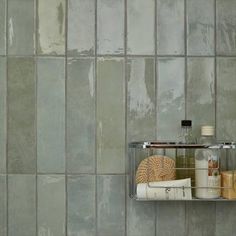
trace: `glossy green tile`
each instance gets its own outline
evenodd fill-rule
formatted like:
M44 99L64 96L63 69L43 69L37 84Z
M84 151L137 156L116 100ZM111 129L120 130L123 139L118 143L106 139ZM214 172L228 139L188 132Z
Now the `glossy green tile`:
M127 54L143 54L147 55L151 54L152 56L155 52L154 47L155 46L154 39L154 29L155 15L154 17L155 9L155 0L148 0L144 1L136 0L131 1L127 1Z
M236 225L234 219L235 219L236 203L234 202L224 202L218 203L217 201L216 206L216 219L215 228L216 226L215 232L215 236L223 236L234 235L236 230Z
M191 232L190 234L186 234L185 223L185 202L158 202L156 208L156 215L157 213L156 220L156 236L170 236L174 235L176 236L191 235Z
M8 180L8 236L36 236L36 179L35 175L9 175Z
M214 0L187 0L187 39L188 55L214 55Z
M97 196L97 236L124 236L125 234L125 180L125 176L117 175L107 175L103 176L97 176L97 191L98 189Z
M124 53L124 0L97 0L97 46L98 54L120 54Z
M141 236L146 235L151 236L155 236L155 208L156 204L153 202L147 202L137 201L133 199L130 198L128 194L126 194L127 200L127 236ZM127 192L129 191L127 187ZM128 182L127 180L127 184L129 184Z
M38 33L37 35L38 39L37 52L40 54L48 54L61 55L65 54L65 13L66 9L65 4L65 0L38 0Z
M65 63L64 59L60 58L39 58L38 61L38 72L37 95L37 155L38 171L46 173L63 173L65 170Z
M146 140L155 139L155 128L156 122L155 101L156 97L155 92L155 66L154 59L150 58L130 58L127 62L127 81L128 85L127 92L127 125L128 141Z
M6 53L6 0L0 0L0 55L5 55Z
M68 3L68 46L67 50L69 55L73 56L82 55L94 55L95 33L95 0L69 0Z
M95 91L94 68L94 59L70 59L68 62L67 94L67 169L68 173L94 173L95 169L95 133L96 129L95 114Z
M157 140L176 140L179 134L180 130L180 125L181 121L185 116L185 93L184 89L185 77L185 63L184 58L162 58L158 59L157 66L157 102Z
M216 33L217 39L216 38L217 46L216 44L217 49L217 54L220 55L236 55L236 44L235 40L236 28L236 1L234 0L216 0L216 8L217 30L217 35Z
M34 24L35 26L35 17L34 12L35 4L35 0L21 0L19 5L19 0L8 0L8 54L15 55L33 55L35 51L35 34L34 36L35 29Z
M8 58L8 98L7 100L8 104L8 147L7 145L8 153L8 172L13 173L34 173L36 169L36 117L35 113L36 109L35 105L36 101L36 93L35 89L36 85L35 74L35 62L33 58L25 58Z
M215 235L215 222L216 218L215 211L215 203L213 202L189 202L187 203L186 204L186 210L187 230L187 235L195 236L204 235Z
M37 219L38 221L38 235L48 235L65 236L65 213L66 215L65 208L65 177L58 175L39 175L38 178L38 197L37 195L38 203Z
M6 185L6 176L4 175L0 175L0 235L2 236L6 236L7 234L7 202Z
M204 57L206 58L188 58L188 65L187 88L187 117L193 121L193 132L196 137L200 137L201 133L201 125L211 125L215 126L215 87L214 58L210 58Z
M68 208L68 220L67 218L68 226L68 236L78 236L76 235L85 236L96 236L96 220L95 211L96 207L95 202L95 176L91 176L85 175L87 176L69 176L68 179Z
M217 122L217 138L222 140L226 139L236 140L236 114L235 110L236 92L235 74L236 74L236 58L217 58L217 111L216 116Z
M7 87L6 82L7 84L6 75L6 58L2 57L0 57L0 173L6 173L6 129L6 125L7 121L6 120L7 106L6 102L7 92Z
M180 55L184 54L184 0L157 0L157 53L165 55Z
M125 169L125 89L124 66L124 60L119 58L115 59L104 59L100 58L98 62L97 75L97 169L98 173L124 173Z

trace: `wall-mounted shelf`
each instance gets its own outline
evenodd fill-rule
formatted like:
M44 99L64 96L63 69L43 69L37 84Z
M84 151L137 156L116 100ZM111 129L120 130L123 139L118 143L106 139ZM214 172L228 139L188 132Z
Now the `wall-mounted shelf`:
M129 173L130 197L140 201L182 200L195 201L236 201L236 142L217 142L211 145L199 144L189 144L174 142L142 141L129 143ZM196 156L202 153L209 155L213 155L218 158L218 166L209 167L209 160L206 167L200 167L196 161ZM186 163L193 163L180 168L178 164L179 157L179 153L184 153ZM206 178L207 184L203 185L198 183ZM212 185L210 181L219 185ZM178 176L185 176L185 178L181 178ZM200 195L203 191L203 197Z

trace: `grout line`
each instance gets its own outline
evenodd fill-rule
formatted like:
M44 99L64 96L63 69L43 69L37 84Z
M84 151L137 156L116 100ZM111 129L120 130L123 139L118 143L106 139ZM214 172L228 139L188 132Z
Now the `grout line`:
M127 235L128 222L127 219L127 189L126 184L127 180L126 176L127 172L127 160L126 156L128 155L128 143L127 145L128 139L128 131L127 133L128 127L128 115L127 117L128 111L127 112L128 105L128 87L127 68L127 52L128 34L128 28L127 21L128 17L127 0L124 0L124 67L125 93L125 138L124 142L125 146L124 155L125 173L125 177L124 179L125 183L124 186L125 200L125 204L124 209L125 207L125 235Z
M8 31L8 1L6 0L5 3L6 3L5 10L6 14L5 19L6 23L5 21L6 32L5 43L6 63L5 67L6 71L6 110L5 109L6 115L6 137L6 144L5 142L6 148L5 156L6 162L6 235L8 236L9 234L9 187L8 168L8 129L9 131L8 125L9 127L8 120L8 115L9 111L8 100L8 36L9 38Z
M95 0L94 3L95 10L94 35L94 59L95 57L94 64L94 75L95 97L95 119L94 125L95 127L95 144L94 148L95 162L95 198L94 196L95 204L95 235L98 235L98 211L97 206L98 200L97 202L98 194L98 189L97 184L98 186L97 171L97 12L98 6L97 8L98 3L97 0Z
M68 234L68 171L68 166L67 147L67 94L68 76L68 67L67 69L68 61L68 26L69 4L69 0L65 0L65 42L65 60L64 64L65 68L65 127L64 125L65 131L65 235L67 236Z

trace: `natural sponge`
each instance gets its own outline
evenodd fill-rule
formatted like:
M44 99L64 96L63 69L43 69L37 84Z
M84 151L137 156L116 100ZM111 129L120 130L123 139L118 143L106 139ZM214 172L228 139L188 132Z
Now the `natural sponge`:
M148 157L141 161L138 167L136 174L136 183L144 183L158 181L162 181L173 180L176 178L175 167L175 161L169 157L165 156L155 155Z

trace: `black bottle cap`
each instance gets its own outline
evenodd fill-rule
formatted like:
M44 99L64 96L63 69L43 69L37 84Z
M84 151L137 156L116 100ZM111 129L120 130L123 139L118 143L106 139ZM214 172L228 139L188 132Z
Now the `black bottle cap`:
M187 127L191 127L192 125L192 121L190 120L182 120L181 122L181 126Z

